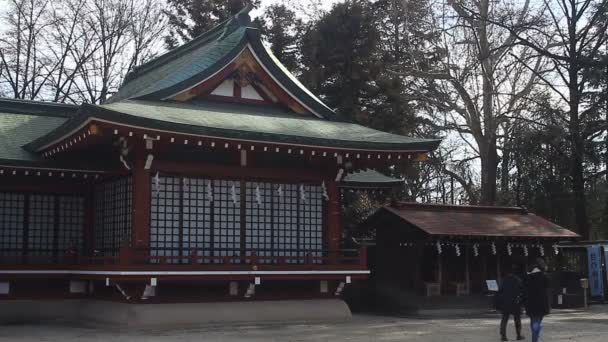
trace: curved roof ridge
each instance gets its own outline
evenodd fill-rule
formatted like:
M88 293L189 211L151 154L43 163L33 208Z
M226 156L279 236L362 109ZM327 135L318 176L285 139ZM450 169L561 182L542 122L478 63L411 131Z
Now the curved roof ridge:
M140 75L151 70L158 64L166 61L167 59L179 57L189 52L193 49L206 44L215 39L220 40L233 32L240 27L251 27L251 20L248 13L253 9L252 3L248 3L244 8L234 15L223 21L207 31L195 37L189 41L147 62L135 67L125 78L123 85L135 79Z

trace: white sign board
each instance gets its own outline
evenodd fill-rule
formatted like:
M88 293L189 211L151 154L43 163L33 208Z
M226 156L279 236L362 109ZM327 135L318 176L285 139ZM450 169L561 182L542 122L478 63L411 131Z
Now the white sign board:
M496 292L498 292L499 289L498 284L496 280L486 280L487 287L489 291Z

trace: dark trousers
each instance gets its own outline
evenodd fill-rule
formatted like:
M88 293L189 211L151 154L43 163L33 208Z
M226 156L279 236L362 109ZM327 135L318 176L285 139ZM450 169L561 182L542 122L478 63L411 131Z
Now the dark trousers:
M506 329L509 319L510 315L513 315L515 326L516 332L518 337L521 336L521 312L517 310L516 311L510 312L506 311L502 312L502 317L500 327L500 331L501 337L506 337Z

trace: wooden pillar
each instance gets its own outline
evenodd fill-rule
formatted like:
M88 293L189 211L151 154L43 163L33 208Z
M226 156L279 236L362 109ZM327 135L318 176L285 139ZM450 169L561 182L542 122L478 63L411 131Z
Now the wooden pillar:
M496 255L496 265L497 283L501 284L500 283L502 278L501 273L500 255L498 252Z
M332 252L336 252L340 247L340 242L342 233L341 220L340 195L336 180L330 180L327 182L327 192L329 199L327 205L327 249ZM335 253L330 253L334 255Z
M488 279L488 266L487 259L484 255L484 257L481 257L482 265L482 281L484 281Z
M421 271L421 264L423 256L423 251L424 245L421 243L415 243L414 248L415 257L415 261L413 264L414 269L413 276L413 281L412 288L415 290L422 288L423 282Z
M470 252L468 247L465 247L465 278L466 290L468 294L471 294L471 288L470 269L469 263L470 261Z
M440 254L438 254L437 261L437 282L441 285L443 281L443 275L442 255Z
M142 141L136 144L134 148L134 161L132 167L132 245L133 247L144 248L148 248L150 243L150 209L151 181L150 170L144 170L147 155L153 152L145 150L143 138Z

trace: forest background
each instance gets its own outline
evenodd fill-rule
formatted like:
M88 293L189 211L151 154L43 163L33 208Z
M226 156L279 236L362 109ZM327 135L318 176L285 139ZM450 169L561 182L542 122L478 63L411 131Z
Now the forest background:
M441 146L425 163L393 166L381 171L404 180L403 188L391 193L348 193L345 220L351 227L379 206L394 200L414 200L431 203L520 206L577 232L586 238L608 238L608 0L346 0L340 1L252 0L254 24L260 28L269 47L282 63L327 104L348 119L381 130L406 135L443 139ZM235 14L250 0L0 0L0 93L2 97L72 103L100 103L111 97L131 69L193 38Z

